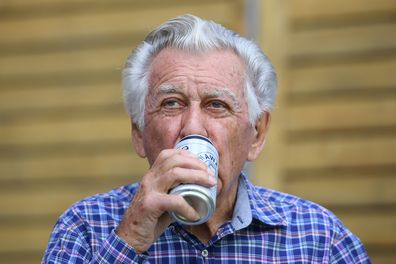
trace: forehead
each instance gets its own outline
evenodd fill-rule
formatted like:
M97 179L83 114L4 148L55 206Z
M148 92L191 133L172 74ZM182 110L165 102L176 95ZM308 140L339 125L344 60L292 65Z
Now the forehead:
M215 50L199 53L193 53L173 48L165 48L155 56L150 67L149 84L150 88L157 88L165 83L171 84L175 86L195 85L202 86L199 88L227 88L235 91L240 90L244 87L246 72L245 65L240 57L230 50Z

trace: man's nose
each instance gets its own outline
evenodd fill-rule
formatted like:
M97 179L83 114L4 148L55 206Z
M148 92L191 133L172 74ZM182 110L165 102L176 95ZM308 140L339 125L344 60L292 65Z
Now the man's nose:
M201 109L200 105L190 105L187 110L183 114L181 128L181 138L189 135L196 134L204 136L208 136L206 128L206 120L204 112L203 114L203 109Z

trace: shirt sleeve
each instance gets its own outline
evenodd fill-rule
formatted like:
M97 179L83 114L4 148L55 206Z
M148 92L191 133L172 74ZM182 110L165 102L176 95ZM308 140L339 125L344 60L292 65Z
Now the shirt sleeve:
M115 232L115 230L113 230L107 239L103 243L98 253L94 257L94 261L90 263L143 263L147 260L148 254L137 254L135 250L120 238Z
M55 226L50 238L45 254L42 261L42 264L63 263L88 263L92 264L99 263L144 263L147 258L147 254L137 254L134 249L125 242L112 230L105 240L92 239L91 233L82 220L75 217L72 219L65 221L70 223L69 225L61 218Z
M371 262L364 246L359 239L344 226L339 222L338 227L339 232L337 234L333 242L331 250L330 263L335 264L371 264Z

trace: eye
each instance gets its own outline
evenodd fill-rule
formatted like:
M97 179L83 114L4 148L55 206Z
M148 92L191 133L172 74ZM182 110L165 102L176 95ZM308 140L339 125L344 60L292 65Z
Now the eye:
M166 99L162 102L161 106L166 109L178 109L182 107L183 107L182 102L180 100L173 98L168 98L170 99Z
M208 103L208 107L212 109L216 109L216 110L220 109L224 109L228 108L226 103L223 102L218 100L213 100Z

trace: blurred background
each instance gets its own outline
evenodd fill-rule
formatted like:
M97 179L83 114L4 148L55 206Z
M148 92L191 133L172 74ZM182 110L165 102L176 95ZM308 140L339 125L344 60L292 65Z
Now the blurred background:
M126 57L151 29L168 19L184 13L190 13L216 21L257 41L273 61L279 76L279 95L264 153L250 168L251 177L255 183L297 195L321 204L335 212L351 230L361 238L375 263L396 263L396 11L396 0L339 0L327 1L305 0L88 0L1 0L0 6L0 263L39 263L43 254L52 228L59 215L73 203L84 197L139 180L147 168L146 162L138 158L131 147L129 119L122 106L120 74Z

